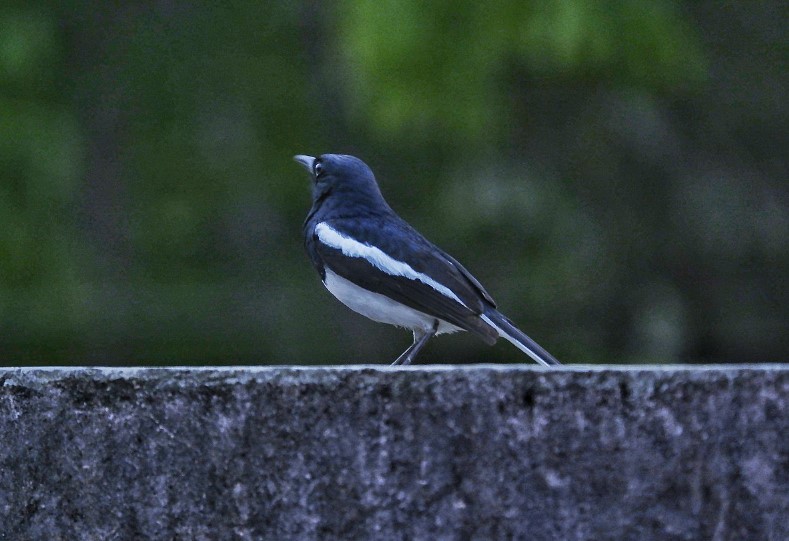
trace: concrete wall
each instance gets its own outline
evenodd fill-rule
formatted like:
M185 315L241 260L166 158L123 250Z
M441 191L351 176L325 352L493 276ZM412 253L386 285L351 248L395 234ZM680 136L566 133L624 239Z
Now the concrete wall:
M0 540L314 540L334 539L419 540L789 540L789 369L784 367L674 368L541 368L480 366L476 367L192 369L0 369Z

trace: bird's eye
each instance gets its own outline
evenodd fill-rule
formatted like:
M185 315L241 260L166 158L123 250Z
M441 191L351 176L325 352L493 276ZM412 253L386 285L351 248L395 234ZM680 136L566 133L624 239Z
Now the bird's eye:
M316 161L314 165L314 173L316 178L322 175L324 171L324 168L321 162L317 161Z

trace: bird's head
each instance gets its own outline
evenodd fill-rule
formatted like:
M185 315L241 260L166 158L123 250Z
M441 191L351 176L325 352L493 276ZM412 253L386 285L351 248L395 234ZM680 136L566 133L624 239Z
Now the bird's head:
M353 156L338 154L324 154L317 157L302 155L297 155L293 158L310 172L313 182L313 199L315 203L334 194L340 194L344 201L366 202L368 204L381 204L386 205L379 189L372 170L361 160Z

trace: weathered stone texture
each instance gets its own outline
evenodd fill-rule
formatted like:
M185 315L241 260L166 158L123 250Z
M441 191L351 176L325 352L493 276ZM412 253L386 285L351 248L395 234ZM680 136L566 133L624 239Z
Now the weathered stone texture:
M0 540L348 540L352 539L399 540L757 540L786 541L789 529L789 369L781 367L639 368L543 368L483 367L187 369L0 369Z

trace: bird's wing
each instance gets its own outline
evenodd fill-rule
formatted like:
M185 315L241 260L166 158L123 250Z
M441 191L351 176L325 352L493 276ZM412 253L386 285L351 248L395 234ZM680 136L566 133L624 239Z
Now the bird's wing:
M468 272L453 259L447 256L404 222L391 220L372 220L368 218L359 221L331 220L317 225L313 235L314 247L324 264L337 274L363 288L386 296L400 303L479 335L487 342L493 343L498 336L497 332L479 317L484 311L488 296Z
M487 292L479 281L453 257L437 248L445 259L452 263L455 268L465 277L477 291L491 306L495 308L496 304L491 295Z

